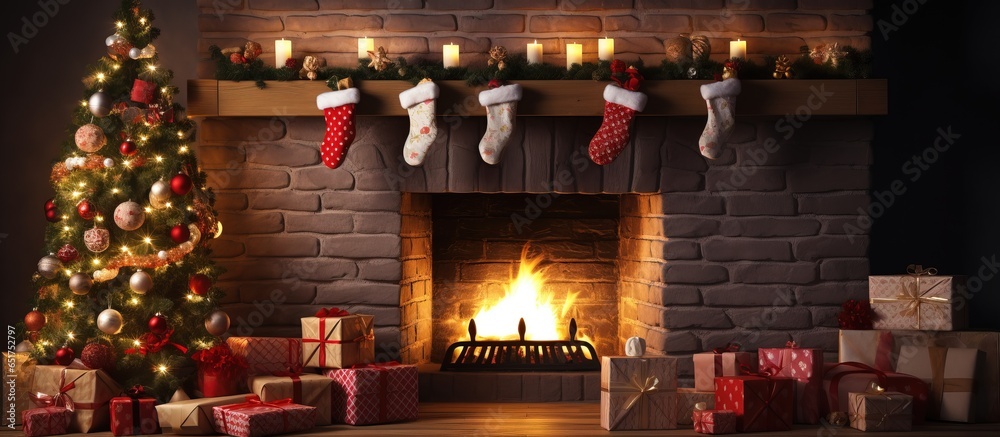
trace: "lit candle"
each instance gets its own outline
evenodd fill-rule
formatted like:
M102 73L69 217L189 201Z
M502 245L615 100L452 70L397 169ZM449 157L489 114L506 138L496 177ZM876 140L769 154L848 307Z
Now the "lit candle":
M583 62L582 49L582 44L574 43L568 43L566 46L567 59L566 60L567 70L571 69L573 64L581 64L581 66Z
M746 59L747 50L746 47L746 42L739 39L736 41L730 41L730 59L741 58Z
M459 46L454 44L443 45L443 63L445 68L454 67L459 67L460 61L460 57Z
M374 39L370 39L366 37L358 39L358 58L361 59L369 57L368 51L374 52Z
M610 62L614 60L615 50L614 39L606 38L599 40L599 45L598 49L599 53L599 60L604 61Z
M292 57L292 44L290 40L286 40L282 38L281 40L275 40L275 65L277 68L281 68L285 67L286 61Z
M535 42L527 44L527 59L529 64L541 64L543 57L543 45L538 43L536 39Z

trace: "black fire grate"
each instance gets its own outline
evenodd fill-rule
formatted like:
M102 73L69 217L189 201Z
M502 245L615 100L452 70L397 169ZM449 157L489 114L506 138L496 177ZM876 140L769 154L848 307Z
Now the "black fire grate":
M525 341L526 326L523 317L519 323L518 329L520 340L494 340L480 341L476 339L476 326L473 318L469 323L470 341L462 341L454 343L448 347L441 367L441 371L600 371L600 361L593 346L588 341L576 340L577 327L575 319L571 319L569 327L569 340L537 341Z

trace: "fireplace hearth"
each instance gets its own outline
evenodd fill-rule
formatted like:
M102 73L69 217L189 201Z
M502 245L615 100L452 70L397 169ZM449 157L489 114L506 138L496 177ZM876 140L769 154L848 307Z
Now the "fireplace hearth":
M576 319L571 319L568 328L568 340L525 340L526 326L523 317L518 324L519 340L478 340L475 319L469 321L469 340L454 343L447 348L441 368L442 371L600 371L599 358L594 348L589 342L576 339L577 329Z

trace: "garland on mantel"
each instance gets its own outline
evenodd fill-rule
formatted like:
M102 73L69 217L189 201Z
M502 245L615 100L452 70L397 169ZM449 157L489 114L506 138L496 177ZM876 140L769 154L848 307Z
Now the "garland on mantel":
M415 84L426 77L435 80L465 80L469 86L483 86L492 79L512 81L521 80L592 80L605 81L611 78L610 62L586 63L568 69L550 64L528 64L524 55L514 55L509 58L504 69L500 70L496 65L479 68L458 67L444 68L441 63L418 59L412 64L400 56L391 67L378 71L368 66L370 59L360 59L356 68L326 67L317 71L317 80L325 80L330 88L336 90L336 81L348 77L355 81L372 80L404 80ZM800 57L792 62L791 67L795 79L865 79L871 76L872 50L858 50L849 46L842 47L843 57L836 62L829 60L819 65L810 57L808 47L803 46ZM209 48L211 59L216 61L216 79L231 81L253 80L259 88L264 88L268 80L284 81L299 80L298 62L291 62L288 67L278 68L267 65L259 58L235 64L217 45ZM678 80L685 79L706 80L719 79L723 71L723 63L713 61L704 56L691 62L680 64L663 60L659 66L646 67L641 58L630 63L648 80ZM765 57L763 65L748 61L741 66L740 79L771 79L776 65L776 57Z

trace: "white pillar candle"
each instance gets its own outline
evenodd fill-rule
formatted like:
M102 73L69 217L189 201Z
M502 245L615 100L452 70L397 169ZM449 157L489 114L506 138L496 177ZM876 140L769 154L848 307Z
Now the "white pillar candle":
M283 39L275 40L275 64L276 68L284 68L287 60L292 57L292 44L290 40Z
M599 42L598 53L599 51L599 60L604 61L610 62L614 60L615 50L614 40L606 37L604 39L600 39Z
M571 69L573 64L581 64L581 66L583 62L582 49L582 44L574 43L568 43L566 46L566 52L567 56L566 61L567 70Z
M541 64L543 61L543 45L538 43L536 39L535 42L527 44L527 60L529 64Z
M747 50L746 45L746 41L739 40L735 41L730 41L730 58L732 59L739 58L746 59Z
M459 46L454 44L443 45L443 64L445 68L454 67L459 67L460 61L460 57Z
M361 59L369 57L368 51L374 52L375 49L374 44L374 39L365 37L358 39L358 58Z

